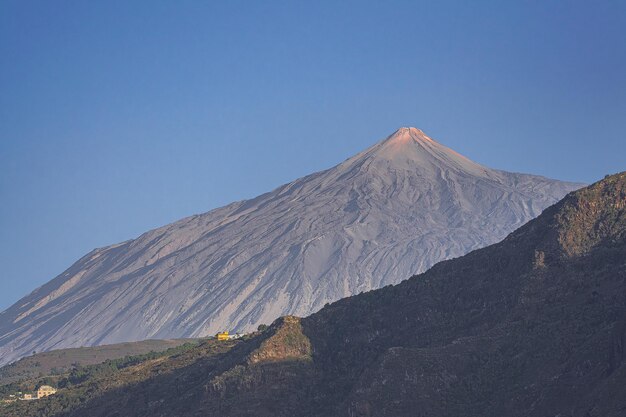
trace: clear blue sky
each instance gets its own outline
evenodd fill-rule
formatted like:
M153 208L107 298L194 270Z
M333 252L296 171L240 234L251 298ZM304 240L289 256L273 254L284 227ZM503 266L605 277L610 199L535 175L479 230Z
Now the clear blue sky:
M408 1L404 2L268 1L44 1L2 0L0 10L0 310L63 271L87 251L134 237L148 229L237 200L252 197L303 175L332 166L403 126L417 126L434 138L473 159L491 167L589 183L626 167L626 1Z

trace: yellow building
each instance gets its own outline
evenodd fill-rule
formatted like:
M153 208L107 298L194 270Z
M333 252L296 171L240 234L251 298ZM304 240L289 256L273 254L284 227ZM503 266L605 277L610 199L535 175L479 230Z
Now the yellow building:
M41 385L37 391L37 398L43 398L53 394L57 392L58 391L54 388L48 385Z
M220 341L228 340L230 339L228 331L223 331L225 332L217 333L217 340Z

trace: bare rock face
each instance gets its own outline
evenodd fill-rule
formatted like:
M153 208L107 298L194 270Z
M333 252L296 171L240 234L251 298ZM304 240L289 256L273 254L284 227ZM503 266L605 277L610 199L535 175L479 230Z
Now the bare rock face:
M429 268L435 263L496 242L580 185L530 175L504 172L483 167L431 139L416 128L401 128L389 137L331 169L304 177L251 200L238 202L149 231L139 238L90 252L57 277L0 314L0 365L35 351L157 338L200 337L222 330L248 331L287 313L304 316L337 299L398 282Z

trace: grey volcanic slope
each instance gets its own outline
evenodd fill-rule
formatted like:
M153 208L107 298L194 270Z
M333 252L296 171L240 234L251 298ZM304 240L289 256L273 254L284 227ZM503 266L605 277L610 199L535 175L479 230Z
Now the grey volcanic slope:
M581 185L490 169L475 163L427 137L420 129L400 128L393 135L331 169L307 176L250 200L238 202L158 228L129 241L90 252L60 275L0 314L0 363L10 362L30 352L155 338L200 337L225 329L247 331L287 313L304 316L339 298L398 282L423 271L438 262L496 242Z

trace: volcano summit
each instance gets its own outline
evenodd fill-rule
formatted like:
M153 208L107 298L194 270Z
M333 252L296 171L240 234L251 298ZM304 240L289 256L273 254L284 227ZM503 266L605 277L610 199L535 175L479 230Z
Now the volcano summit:
M499 241L571 191L583 186L532 175L505 172L481 166L431 139L416 128L401 128L390 136L333 168L301 178L253 199L238 202L149 231L135 239L91 251L64 272L0 314L0 363L7 363L34 351L156 338L195 337L213 334L222 329L248 331L288 313L304 316L337 299L398 282L424 271L437 262Z

